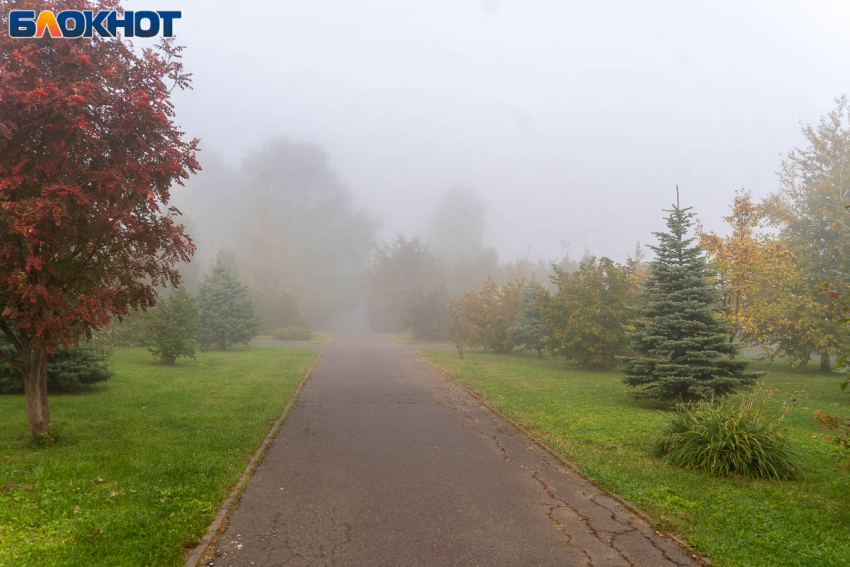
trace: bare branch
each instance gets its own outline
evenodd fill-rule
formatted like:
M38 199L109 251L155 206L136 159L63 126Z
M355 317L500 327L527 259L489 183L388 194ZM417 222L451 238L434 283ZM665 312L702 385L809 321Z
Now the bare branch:
M7 321L0 319L0 328L7 337L12 342L14 346L18 349L22 348L22 343L9 326Z
M19 361L14 359L8 355L0 348L0 357L10 364L21 369L24 369L24 365L22 361Z

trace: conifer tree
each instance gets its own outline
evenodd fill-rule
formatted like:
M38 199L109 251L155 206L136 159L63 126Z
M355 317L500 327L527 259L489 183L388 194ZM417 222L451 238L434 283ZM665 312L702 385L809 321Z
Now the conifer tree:
M197 344L197 311L194 299L184 288L180 287L158 301L156 307L144 317L144 324L146 335L146 342L152 354L167 364L172 364L180 357L195 359L195 352Z
M197 289L198 319L201 346L207 348L213 345L223 351L229 344L247 344L259 331L259 320L250 297L247 287L232 274L223 256L219 254L213 262L209 271Z
M71 392L77 390L82 386L87 386L107 381L115 374L109 370L107 363L107 356L101 352L91 344L82 342L70 346L68 352L60 349L48 358L47 384L50 391L58 391ZM0 394L13 393L24 393L24 387L20 370L0 360ZM0 347L8 352L13 348L4 336L0 335Z
M740 344L728 341L729 323L715 316L714 310L719 302L718 293L708 280L711 271L702 248L687 236L694 216L690 208L680 208L677 187L677 202L667 218L668 232L654 233L660 243L651 247L657 257L650 265L650 273L644 284L642 304L632 337L632 348L638 356L623 357L626 384L640 388L636 395L643 397L690 400L713 395L724 395L753 384L759 373L746 372L747 362L734 358L740 351Z
M520 297L519 311L516 324L506 330L508 338L516 344L521 345L528 349L537 350L538 358L542 358L543 340L545 333L543 319L538 304L538 296L543 288L537 281L533 280L523 285Z

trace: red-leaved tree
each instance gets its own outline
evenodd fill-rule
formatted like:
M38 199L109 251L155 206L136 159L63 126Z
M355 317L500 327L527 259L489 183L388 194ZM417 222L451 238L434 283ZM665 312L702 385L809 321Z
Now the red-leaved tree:
M13 39L7 36L9 8L44 10L119 8L117 2L0 1L0 328L15 348L0 356L22 370L31 435L50 436L46 380L47 356L134 309L153 306L157 286L178 283L177 261L188 260L195 248L176 218L180 212L169 206L169 189L199 169L196 158L198 140L185 141L175 124L170 91L190 87L190 76L183 71L179 48L169 39L138 54L122 39Z

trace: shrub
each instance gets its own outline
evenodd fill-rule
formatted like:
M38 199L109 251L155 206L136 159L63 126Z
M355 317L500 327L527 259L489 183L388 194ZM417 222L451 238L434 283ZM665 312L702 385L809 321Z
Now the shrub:
M674 413L670 415L655 443L654 452L667 463L693 470L721 476L736 475L754 478L781 479L800 475L800 457L779 430L780 425L793 405L784 403L781 411L771 419L764 415L765 405L771 396L768 392L760 391L750 395L722 400L714 399L680 404Z
M519 311L520 297L523 281L512 282L499 286L489 278L481 290L464 294L460 299L456 300L450 310L449 332L453 340L457 345L460 336L457 332L458 325L462 317L464 331L462 340L463 344L458 347L460 353L463 345L473 348L484 347L499 353L511 351L516 345L507 335L507 329L515 324Z
M610 368L616 365L617 356L623 354L628 346L627 326L633 316L633 308L637 302L638 273L636 264L630 261L627 265L620 265L605 257L598 260L593 257L582 262L578 271L570 273L554 265L551 280L559 289L553 293L543 292L539 302L546 332L545 343L551 351L578 364L594 368Z
M145 345L145 338L144 319L147 312L141 311L134 311L120 320L114 318L108 328L102 332L108 336L115 347L136 347Z
M271 289L259 289L255 288L251 290L252 299L259 316L259 331L263 334L271 334L276 329L293 326L298 327L307 327L308 323L302 315L295 295L290 291L282 287L278 287Z
M312 340L312 333L308 327L304 326L286 326L288 327L283 327L272 332L273 337L278 340L298 341L305 340Z
M146 333L145 343L152 354L167 364L172 364L180 357L195 359L198 332L197 315L194 299L182 286L158 300L157 305L147 313L144 319L144 326Z
M73 391L81 386L99 383L109 380L113 375L106 365L106 358L96 348L89 344L77 344L71 346L68 354L61 349L49 357L48 362L47 384L50 391ZM22 393L24 389L21 370L0 360L0 393ZM4 340L0 340L0 346L8 353L11 349L11 345Z
M448 339L449 295L444 286L440 287L427 293L416 291L409 293L404 305L403 317L408 326L411 335L417 340L430 341L435 341Z

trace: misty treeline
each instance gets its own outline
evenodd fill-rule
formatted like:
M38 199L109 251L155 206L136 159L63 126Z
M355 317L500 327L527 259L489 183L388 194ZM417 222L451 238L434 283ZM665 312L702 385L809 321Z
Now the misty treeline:
M328 328L353 305L358 303L361 275L372 253L378 222L364 209L357 206L353 195L336 177L323 150L313 145L277 140L264 145L236 168L228 167L213 155L206 155L204 171L188 182L175 196L197 248L193 261L181 268L187 288L194 289L212 259L222 253L231 271L249 286L260 317L260 330L266 333L291 323L293 299L301 315L315 328Z
M524 259L500 264L496 250L484 243L485 203L475 191L460 185L447 189L431 211L423 235L398 235L385 242L378 238L380 223L369 211L357 204L354 194L336 177L326 153L320 146L281 139L268 142L237 167L229 167L215 155L205 154L204 169L174 195L197 251L191 263L181 264L184 286L193 292L214 258L220 254L234 274L247 285L259 316L259 333L274 335L282 329L344 329L388 332L413 331L422 339L446 338L445 319L423 323L452 297L477 288L489 277L502 284L535 272L545 281L555 264L570 272L579 266L567 253L556 262Z
M266 144L234 169L208 156L206 168L177 195L198 249L195 260L183 268L186 285L192 291L212 257L221 254L234 274L248 286L262 334L295 327L367 329L385 332L407 331L419 340L443 340L453 337L461 347L483 347L502 353L518 347L550 352L587 366L611 368L619 357L633 353L633 334L647 295L646 282L654 264L645 260L640 248L623 264L585 252L579 261L571 259L567 246L562 259L500 261L497 252L485 242L486 205L480 194L460 184L447 189L426 216L422 234L398 235L386 241L378 240L379 222L335 176L326 153L317 145L278 140ZM779 191L756 203L749 192L740 190L730 208L726 235L704 230L698 223L687 232L708 263L698 270L718 295L713 307L728 342L763 347L769 355L804 363L816 352L824 369L850 345L850 332L831 317L829 307L850 281L850 243L846 205L850 200L850 130L847 98L839 98L835 109L817 125L802 128L807 144L788 153L782 162Z
M722 352L732 361L738 353L737 343L762 347L771 358L780 357L805 365L814 353L820 358L821 370L830 370L832 358L850 351L850 327L848 323L850 288L850 125L847 97L839 98L837 108L816 125L802 128L808 146L789 152L782 162L779 190L758 204L746 190L739 190L725 220L729 227L727 236L691 226L690 212L671 225L672 219L688 210L675 208L668 219L669 232L656 232L660 244L652 247L656 259L646 263L638 257L621 265L607 258L584 260L572 274L554 265L550 279L557 290L536 289L534 300L519 301L529 284L521 280L501 286L489 281L479 290L451 301L449 329L462 357L464 347L483 347L501 353L519 346L550 351L586 366L609 368L616 365L619 358L641 351L651 357L639 359L644 366L660 366L656 359L674 360L677 353L664 351L659 345L678 335L683 344L677 349L683 353L713 334L726 340L726 346L713 339L693 353L702 362ZM510 331L517 326L535 329L530 340ZM648 328L664 331L647 339ZM678 277L683 283L681 288L669 288ZM673 246L671 233L679 236L679 243ZM676 326L676 321L687 323L683 329ZM669 316L670 329L662 327Z

